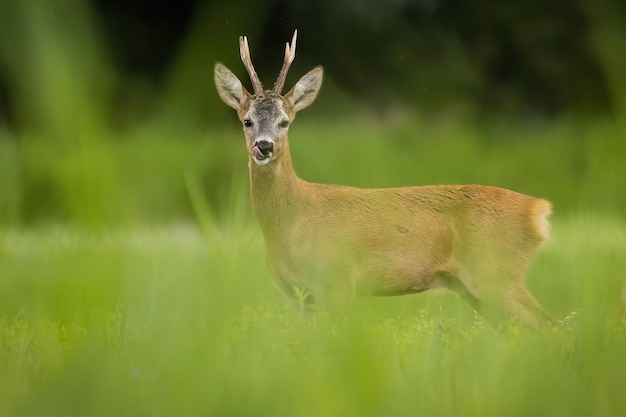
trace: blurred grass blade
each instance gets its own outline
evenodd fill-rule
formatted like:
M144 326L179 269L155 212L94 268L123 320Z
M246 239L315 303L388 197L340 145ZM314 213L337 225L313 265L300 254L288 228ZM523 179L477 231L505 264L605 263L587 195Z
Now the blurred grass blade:
M188 170L185 175L185 181L187 190L194 212L196 218L209 244L211 251L223 252L222 242L219 236L216 218L206 198L201 184L196 175Z

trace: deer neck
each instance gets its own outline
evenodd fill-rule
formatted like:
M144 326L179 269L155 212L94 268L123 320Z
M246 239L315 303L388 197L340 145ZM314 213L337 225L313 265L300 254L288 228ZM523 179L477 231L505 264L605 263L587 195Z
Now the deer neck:
M296 214L301 205L299 197L300 191L299 187L302 182L294 172L287 138L285 136L280 154L277 158L266 165L257 165L250 156L249 162L251 197L253 208L266 238L270 238L277 235Z

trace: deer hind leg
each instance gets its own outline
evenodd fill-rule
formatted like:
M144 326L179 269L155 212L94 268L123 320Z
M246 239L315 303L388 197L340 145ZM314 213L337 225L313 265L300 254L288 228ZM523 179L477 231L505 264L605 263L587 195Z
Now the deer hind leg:
M516 283L508 286L503 293L503 303L505 312L508 317L515 317L525 324L534 327L539 327L543 324L548 323L556 324L558 322L543 309L539 303L522 283Z
M490 323L495 324L507 319L516 319L523 324L533 328L537 328L546 323L557 323L541 306L537 300L532 296L523 283L511 283L479 299L478 303L480 307L477 311Z
M457 293L489 322L495 324L505 319L516 318L522 323L531 327L538 327L543 323L557 323L543 308L539 303L530 293L525 286L522 279L501 281L502 274L483 272L482 280L476 280L474 274L459 274L458 279L451 276L447 281L447 287Z
M441 278L444 286L448 289L454 292L462 298L466 302L476 311L480 313L481 311L481 300L475 296L470 291L456 276L447 273L440 277Z

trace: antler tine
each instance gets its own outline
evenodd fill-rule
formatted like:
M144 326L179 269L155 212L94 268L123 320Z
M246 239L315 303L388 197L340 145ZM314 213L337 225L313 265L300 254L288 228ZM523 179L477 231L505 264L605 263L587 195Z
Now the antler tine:
M263 93L263 87L261 82L252 64L250 54L248 42L246 36L240 36L239 40L240 46L240 53L242 61L247 70L253 86L254 95L258 95Z
M297 30L295 30L292 39L291 44L286 42L284 62L283 66L280 72L277 80L274 86L273 92L276 94L281 94L286 78L286 76L291 64L295 58L296 43L297 35Z

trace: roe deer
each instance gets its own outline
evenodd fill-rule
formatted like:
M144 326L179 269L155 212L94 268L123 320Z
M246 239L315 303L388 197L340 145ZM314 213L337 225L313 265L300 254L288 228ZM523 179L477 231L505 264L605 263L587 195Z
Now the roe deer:
M254 94L248 92L237 77L221 63L216 63L214 76L219 96L229 106L235 109L242 124L247 143L252 205L264 236L269 267L280 288L292 296L307 290L316 303L324 307L347 305L356 294L393 295L416 293L435 288L447 288L456 292L474 308L488 318L514 317L534 327L544 320L552 320L525 287L525 272L535 250L548 236L551 204L547 201L500 188L478 185L434 185L381 189L362 189L345 186L310 183L299 178L293 170L287 131L297 112L309 106L316 98L322 82L323 68L319 65L303 76L287 94L281 95L286 75L295 56L297 30L286 47L283 66L272 90L264 90L252 64L246 37L239 37L241 58L249 74Z

